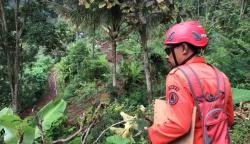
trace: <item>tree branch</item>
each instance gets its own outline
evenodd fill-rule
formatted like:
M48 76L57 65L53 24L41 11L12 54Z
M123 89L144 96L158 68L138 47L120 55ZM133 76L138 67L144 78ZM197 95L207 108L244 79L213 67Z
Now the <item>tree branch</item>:
M45 136L44 131L42 125L42 120L39 120L37 116L36 118L37 122L38 129L39 128L42 140L42 144L45 144L45 141L44 134Z
M1 17L3 24L2 23L2 28L4 32L7 32L7 25L6 20L5 13L2 0L0 0L0 5L1 13Z
M85 137L84 138L82 142L80 143L84 144L87 138L89 132L92 127L96 122L96 120L92 120L94 121L86 128L86 127L84 128L81 123L80 126L79 130L67 137L68 138L60 139L56 140L52 142L53 143L51 144L62 143L66 142L72 139L78 135L78 134L84 130L83 134L81 135ZM101 103L100 103L94 112L92 116L93 117L98 112L101 107ZM82 117L81 119L83 119Z
M120 34L121 35L114 40L118 42L123 40L132 32L133 32L134 29L132 28L127 31L127 32Z
M25 0L25 9L24 7L25 11L24 20L23 19L22 25L19 32L21 37L22 34L25 26L26 19L27 20L29 8L29 3L30 1L29 0Z
M134 119L134 117L128 120L125 120L118 122L114 124L113 124L104 130L103 130L99 136L93 143L94 144L96 144L103 134L112 127L120 124L130 120Z
M81 124L79 130L67 137L68 138L60 139L56 140L51 143L53 144L66 142L72 139L76 136L83 130L83 126Z
M86 140L90 130L94 124L96 122L92 122L89 126L85 131L86 131L86 133L84 132L82 136L83 137L84 135L84 139L80 138L82 139L81 144L85 144Z

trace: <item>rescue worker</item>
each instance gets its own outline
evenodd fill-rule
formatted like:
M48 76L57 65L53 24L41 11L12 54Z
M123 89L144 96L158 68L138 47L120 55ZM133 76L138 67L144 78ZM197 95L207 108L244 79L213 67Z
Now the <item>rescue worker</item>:
M172 26L166 33L164 43L166 46L166 58L171 66L172 69L167 76L166 81L166 101L170 108L172 115L168 117L168 121L163 124L152 125L148 130L149 139L154 144L164 144L172 142L189 132L192 116L193 107L196 106L197 108L194 136L194 144L224 144L231 143L228 131L228 127L233 125L234 120L233 113L233 104L230 83L226 75L215 67L207 63L204 58L198 55L199 51L204 49L208 43L208 39L205 31L198 21L186 21Z

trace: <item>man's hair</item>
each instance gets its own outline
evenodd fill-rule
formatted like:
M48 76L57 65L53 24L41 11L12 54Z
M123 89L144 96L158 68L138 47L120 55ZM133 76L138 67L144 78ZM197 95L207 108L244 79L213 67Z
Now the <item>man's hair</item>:
M189 43L186 43L191 50L196 54L200 54L201 50L201 48L193 45Z

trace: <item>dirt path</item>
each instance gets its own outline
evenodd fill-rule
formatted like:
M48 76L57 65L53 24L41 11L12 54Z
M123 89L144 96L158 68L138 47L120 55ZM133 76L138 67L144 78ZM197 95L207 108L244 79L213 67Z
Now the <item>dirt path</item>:
M41 98L36 105L39 109L40 108L47 104L47 103L55 97L56 97L57 93L56 88L56 73L54 70L53 72L49 74L48 81L48 95L44 97Z
M44 106L55 97L56 97L57 93L56 86L56 73L57 72L53 71L49 74L48 79L48 91L47 96L43 96L42 98L38 100L36 104L35 104L31 107L26 109L23 111L22 111L20 115L23 117L25 117L33 114L34 110L40 109L40 108Z
M34 110L37 110L44 106L55 97L56 97L57 93L56 86L56 71L54 70L49 74L48 79L48 91L47 96L43 96L42 98L38 100L36 104L33 106L21 112L21 117L25 117L31 115L32 115ZM74 104L69 104L67 110L68 115L69 113L69 121L74 121L76 116L82 113L83 109L82 111L83 107L82 106L78 106ZM98 42L98 45L100 45L101 52L107 55L106 56L106 57L109 63L112 63L112 53L110 49L109 51L110 45L110 43L108 42ZM107 93L101 93L95 98L91 98L91 100L85 100L88 101L96 101L96 99L107 99ZM123 57L121 54L117 53L116 59L117 63L123 59Z

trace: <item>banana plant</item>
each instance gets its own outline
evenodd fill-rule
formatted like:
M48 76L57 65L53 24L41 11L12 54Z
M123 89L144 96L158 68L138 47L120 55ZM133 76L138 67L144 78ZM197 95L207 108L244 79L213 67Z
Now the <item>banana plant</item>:
M4 142L7 144L19 143L32 144L34 139L35 129L31 126L29 124L29 118L27 118L23 120L13 112L13 110L9 108L5 108L0 111L0 131L4 130Z
M51 127L53 123L57 121L64 116L64 112L66 108L66 104L67 105L65 101L61 99L53 101L51 101L38 112L37 115L39 122L41 122L41 124L42 132L41 129L37 126L36 125L35 132L35 138L39 138L41 135L41 133L45 133L46 135L46 131L48 131Z
M9 108L5 108L0 111L0 131L4 130L4 143L8 144L21 143L28 144L32 144L36 138L42 137L41 136L41 130L37 127L39 126L31 126L30 123L32 119L31 120L31 117L24 118L26 119L21 119L18 115L14 114L13 110ZM57 99L59 100L52 101L50 102L40 110L37 114L39 121L41 121L41 126L44 134L50 129L53 123L57 121L61 118L63 117L65 109L66 109L66 102L61 99Z

